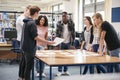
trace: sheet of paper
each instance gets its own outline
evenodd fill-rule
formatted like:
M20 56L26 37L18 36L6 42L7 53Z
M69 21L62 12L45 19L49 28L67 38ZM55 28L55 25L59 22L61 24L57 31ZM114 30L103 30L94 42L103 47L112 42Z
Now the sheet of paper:
M88 55L95 56L102 56L102 54L92 53Z
M56 46L62 43L64 40L63 38L56 37L54 40L55 44L52 44L52 46Z

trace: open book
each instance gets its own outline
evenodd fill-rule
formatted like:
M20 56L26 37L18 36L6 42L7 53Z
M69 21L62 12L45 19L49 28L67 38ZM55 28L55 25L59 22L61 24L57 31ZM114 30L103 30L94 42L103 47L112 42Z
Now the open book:
M62 43L64 40L63 38L56 37L54 40L55 44L52 44L52 46L56 46Z

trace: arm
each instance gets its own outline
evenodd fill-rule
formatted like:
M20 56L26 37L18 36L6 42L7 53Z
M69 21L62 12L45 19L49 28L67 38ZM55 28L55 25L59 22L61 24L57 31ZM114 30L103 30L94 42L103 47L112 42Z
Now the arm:
M107 54L107 49L105 41L104 42L104 48L103 53L106 54Z
M84 34L85 28L84 30L81 34L81 37L79 38L82 38L82 41L80 49L83 50L83 47L85 43L85 39Z
M37 36L33 39L38 40L44 42L50 45L50 44L54 44L56 42L46 40L38 36Z
M79 49L83 50L83 47L85 43L85 41L82 41L81 48Z
M45 37L46 40L48 40L48 32L46 32ZM45 50L48 50L48 48L46 44Z
M89 45L88 49L89 51L93 51L92 47L93 37L94 39L93 30L93 25L91 28L91 32Z
M73 21L71 21L70 24L71 30L72 28L71 33L71 39L70 37L71 44L70 48L73 49L75 49L74 43L75 41L75 25ZM68 24L68 26L69 26L69 25Z
M101 34L99 46L99 54L103 54L103 50L104 40L106 33L106 31L102 31Z
M48 40L48 32L46 32L45 37L46 40Z
M44 42L50 45L50 44L54 44L56 42L45 40L45 39L40 37L39 35L38 37L37 31L36 24L28 24L32 26L29 27L30 34L34 40L38 40L39 41Z
M72 34L72 41L71 45L74 46L75 36L76 36L75 33L75 25L73 21L72 24L73 28L72 31L73 29Z

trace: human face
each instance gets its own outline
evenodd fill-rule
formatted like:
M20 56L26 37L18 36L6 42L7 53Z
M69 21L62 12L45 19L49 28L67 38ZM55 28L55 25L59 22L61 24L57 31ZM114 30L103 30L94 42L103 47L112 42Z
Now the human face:
M84 18L84 24L86 25L90 25L90 22L86 19L88 18Z
M26 14L24 15L28 17L29 15L30 17L30 12L28 8L27 7L24 13Z
M94 25L98 26L100 23L100 19L95 17L94 15L93 20Z
M63 13L62 15L62 19L64 23L67 23L68 17L67 15Z
M40 20L40 26L43 26L45 22L45 20L43 16Z

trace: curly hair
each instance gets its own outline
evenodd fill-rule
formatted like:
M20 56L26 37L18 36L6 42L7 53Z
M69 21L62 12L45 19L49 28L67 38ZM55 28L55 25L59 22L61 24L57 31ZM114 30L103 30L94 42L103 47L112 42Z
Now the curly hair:
M35 22L36 22L36 25L40 25L40 21L43 17L45 20L45 22L43 26L46 27L48 26L48 20L46 16L43 16L41 14Z

